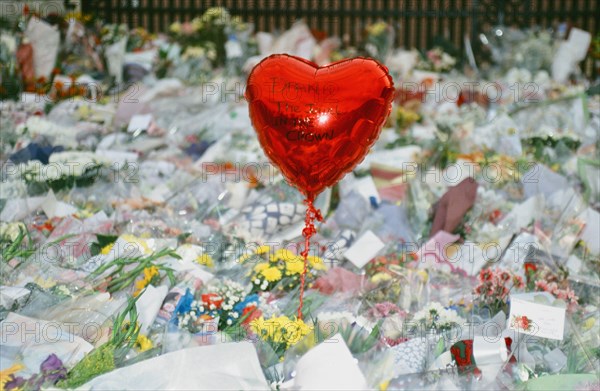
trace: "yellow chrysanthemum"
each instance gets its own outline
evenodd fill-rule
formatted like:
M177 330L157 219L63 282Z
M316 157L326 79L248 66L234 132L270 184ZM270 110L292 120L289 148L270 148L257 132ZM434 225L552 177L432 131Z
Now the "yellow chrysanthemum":
M265 262L257 264L254 268L254 271L257 273L259 273L269 267L269 263Z
M250 327L251 331L260 336L261 334L261 330L265 329L264 328L264 323L265 321L263 316L260 317L255 319L253 319L250 323Z
M270 282L274 282L279 280L282 278L282 274L280 270L278 268L274 267L269 267L261 271L261 275L268 281Z
M392 277L390 274L386 273L375 273L371 278L371 282L375 284L378 284L382 282L388 281L392 279Z
M113 247L114 247L114 243L110 243L102 248L100 252L102 255L106 255L109 254Z
M146 240L134 236L129 234L125 234L120 237L120 238L126 242L130 244L136 244L138 247L139 251L145 254L150 254L152 251L149 247Z
M260 336L262 340L272 342L278 344L285 344L285 347L288 348L296 344L311 331L311 328L300 319L291 319L286 316L279 316L266 320L262 317L254 320L250 323L251 330L259 336Z
M151 340L147 337L141 334L139 334L137 338L135 343L135 347L141 352L147 351L153 347L153 344Z
M211 268L215 265L211 256L207 254L202 254L196 258L196 262L201 265L207 266L207 267Z
M268 253L270 251L270 247L266 245L264 245L251 250L250 252L244 254L237 259L238 264L239 263L243 263L253 256L256 255L260 255Z
M150 267L144 268L143 272L144 278L141 280L136 281L135 285L136 289L134 293L134 296L138 296L145 287L150 284L150 283L154 277L159 275L159 271L157 267L156 266L152 266Z
M321 258L317 256L308 256L307 259L311 267L316 270L325 270L326 268L325 264Z
M23 369L25 367L21 364L14 364L14 365L4 370L0 370L0 390L4 390L5 388L6 383L12 380L14 374L15 374Z
M270 250L270 246L266 245L264 245L259 247L255 250L254 254L259 255L265 254L269 252Z
M296 274L302 274L304 270L304 262L302 258L303 257L296 257L296 259L292 261L286 262L286 270L287 274L293 275Z
M583 322L583 330L585 330L586 331L591 329L595 324L596 323L596 319L593 317L590 318Z
M285 333L285 341L288 347L289 348L297 343L305 336L310 332L311 328L300 319L294 320L294 321L290 320L284 325Z
M277 249L279 250L275 251L274 255L271 259L271 261L276 262L280 261L281 260L286 262L290 262L295 260L298 256L291 251L287 249Z

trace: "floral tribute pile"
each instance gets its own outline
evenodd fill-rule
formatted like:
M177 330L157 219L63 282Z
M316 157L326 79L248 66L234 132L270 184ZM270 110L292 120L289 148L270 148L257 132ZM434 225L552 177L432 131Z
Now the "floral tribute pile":
M223 8L212 8L185 21L175 21L164 34L104 23L86 15L46 15L28 7L14 20L2 20L0 98L1 156L0 217L0 386L2 390L72 389L538 389L587 390L600 388L600 234L600 106L598 80L589 80L577 64L587 56L598 59L598 38L576 28L518 30L501 25L481 34L474 53L466 55L443 40L425 52L393 48L396 26L382 22L364 26L364 41L354 48L298 22L282 34L259 33ZM324 216L309 252L302 320L296 314L303 265L301 229L306 211L301 198L264 156L252 128L243 94L247 72L272 51L290 53L323 64L358 55L376 58L389 68L397 90L393 109L380 138L360 166L314 202Z

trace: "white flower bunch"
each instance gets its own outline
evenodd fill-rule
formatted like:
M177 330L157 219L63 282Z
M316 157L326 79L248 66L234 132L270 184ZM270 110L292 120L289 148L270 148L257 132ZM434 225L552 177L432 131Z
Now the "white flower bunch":
M186 61L186 60L198 58L202 58L206 56L206 51L204 47L200 46L188 46L182 56L181 55L182 60Z
M107 164L111 162L92 152L61 152L52 154L49 159L49 162L46 166L39 161L35 160L20 164L16 172L20 173L21 178L29 182L41 182L52 181L68 177L79 177L85 174L89 170L94 169Z
M439 302L431 302L426 306L415 314L413 318L413 322L417 322L424 326L427 330L432 329L439 331L451 329L453 326L465 324L465 319L459 316L455 310L444 308Z

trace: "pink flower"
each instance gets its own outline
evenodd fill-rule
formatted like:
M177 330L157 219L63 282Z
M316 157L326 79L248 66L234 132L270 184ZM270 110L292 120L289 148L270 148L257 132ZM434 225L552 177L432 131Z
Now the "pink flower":
M182 33L186 35L190 35L194 33L194 27L191 23L187 22L186 22L181 25L181 29Z

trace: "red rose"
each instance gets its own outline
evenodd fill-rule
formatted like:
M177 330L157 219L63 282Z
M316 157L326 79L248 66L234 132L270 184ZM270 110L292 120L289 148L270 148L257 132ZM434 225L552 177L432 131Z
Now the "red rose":
M502 214L500 210L496 209L497 210L492 211L489 217L489 220L493 223L494 223L500 218Z

